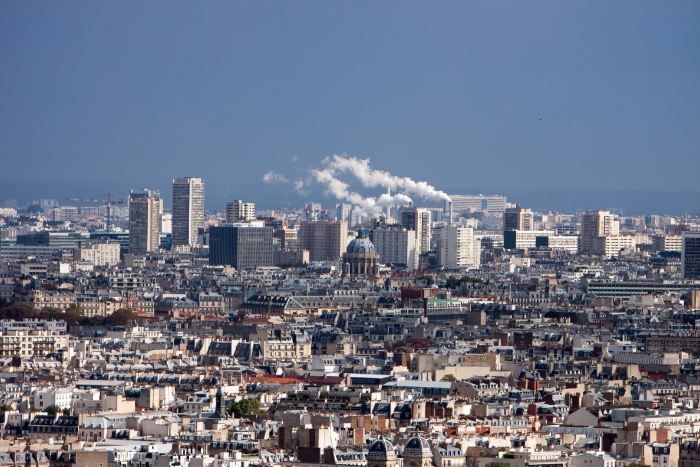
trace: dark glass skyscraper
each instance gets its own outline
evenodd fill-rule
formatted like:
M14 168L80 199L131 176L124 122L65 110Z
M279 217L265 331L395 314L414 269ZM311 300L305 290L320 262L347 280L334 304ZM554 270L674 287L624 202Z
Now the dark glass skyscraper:
M681 254L682 276L686 279L700 279L700 232L696 232L684 231L682 234L682 249Z
M253 227L245 225L225 225L217 227L210 227L209 261L211 265L227 265L239 269L261 266L273 266L273 229L269 227Z

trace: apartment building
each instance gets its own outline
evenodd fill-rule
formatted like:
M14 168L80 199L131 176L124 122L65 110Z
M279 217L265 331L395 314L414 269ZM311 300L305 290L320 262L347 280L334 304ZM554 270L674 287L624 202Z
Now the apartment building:
M436 230L436 237L438 242L436 259L438 264L443 266L448 269L478 269L480 265L481 246L480 241L474 237L474 229L465 227L453 226L444 226Z
M416 257L418 258L422 253L430 251L431 247L430 241L432 236L431 227L431 212L426 208L412 207L408 207L401 212L400 219L400 224L407 229L415 231L415 243Z
M89 262L96 266L111 266L119 264L120 260L120 245L115 242L109 242L107 243L93 244L88 247L77 250L75 256L77 260Z
M596 239L600 237L613 236L618 236L620 232L619 229L619 222L616 216L607 211L597 210L589 210L582 216L580 232L581 240L581 252L585 254L595 254L600 255L604 254L604 249L600 249L600 244Z
M62 310L68 309L71 305L76 303L75 293L67 291L47 291L39 289L34 289L16 294L15 299L18 305L23 305L40 310L47 308L52 308Z
M418 267L418 261L419 257L416 253L416 231L407 229L401 226L386 226L376 228L370 232L370 239L379 255L379 263L384 264L405 264L408 271L412 271Z
M45 356L49 353L68 348L68 336L55 331L37 329L35 330L9 330L3 331L0 335L0 356L5 357L41 357Z
M298 248L309 250L309 261L331 261L340 258L345 251L347 246L348 234L348 223L344 221L330 220L323 220L313 221L303 221L300 225L297 244Z
M240 200L234 200L234 201L226 204L226 222L229 223L254 220L256 218L255 203L247 203Z

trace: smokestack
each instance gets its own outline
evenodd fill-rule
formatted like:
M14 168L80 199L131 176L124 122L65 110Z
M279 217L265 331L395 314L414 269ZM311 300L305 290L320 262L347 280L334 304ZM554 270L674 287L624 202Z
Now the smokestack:
M386 214L387 218L390 218L391 216L391 205L387 205L386 208ZM390 198L391 194L391 188L389 187L387 187L387 194Z
M449 225L452 225L453 221L453 203L451 200L449 203Z

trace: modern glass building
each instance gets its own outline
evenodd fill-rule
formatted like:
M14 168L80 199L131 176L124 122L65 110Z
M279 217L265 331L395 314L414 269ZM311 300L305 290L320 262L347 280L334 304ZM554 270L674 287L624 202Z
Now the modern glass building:
M255 226L248 224L223 224L225 225L210 228L209 265L225 265L232 266L237 269L241 269L250 267L273 266L273 229L269 227Z
M700 279L700 232L692 232L686 231L682 233L682 242L681 259L683 278L690 279Z

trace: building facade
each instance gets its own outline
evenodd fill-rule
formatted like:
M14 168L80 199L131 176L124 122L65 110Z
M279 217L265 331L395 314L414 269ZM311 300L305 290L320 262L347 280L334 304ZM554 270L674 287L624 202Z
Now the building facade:
M581 245L581 252L585 254L604 254L598 247L600 243L596 241L596 237L615 236L619 235L619 222L616 217L608 211L596 210L589 210L582 216L580 229Z
M387 226L385 227L378 227L370 232L370 239L379 255L379 263L384 264L405 264L408 271L412 271L418 267L418 255L416 255L416 232L413 230L409 230L402 226Z
M344 221L328 220L324 221L303 221L300 225L297 244L298 248L309 250L309 261L323 261L336 260L341 257L347 244L348 223Z
M448 269L478 269L480 266L480 254L481 252L480 241L474 237L474 230L470 228L455 226L444 226L437 229L436 236L438 243L436 260L438 265L441 265Z
M160 213L162 209L162 202L159 192L145 189L139 190L132 190L129 199L129 253L143 253L155 251L159 250L160 240Z
M625 235L611 235L605 236L595 237L592 242L588 243L593 247L589 252L603 256L609 259L619 256L621 250L626 250L634 249L637 244L637 240L635 236Z
M652 237L652 251L656 252L663 251L682 251L682 235L658 235Z
M682 235L681 264L682 268L682 277L689 279L700 279L700 232L692 232L684 231Z
M226 222L230 223L254 220L256 218L255 203L246 203L241 200L235 200L232 202L226 204Z
M505 196L495 195L467 195L451 194L450 197L452 201L452 207L455 212L459 212L472 209L481 210L487 210L490 212L498 212L502 213L505 211L507 202ZM444 208L446 213L449 208L449 204L446 200Z
M406 229L415 231L416 253L417 258L423 253L430 251L431 246L430 242L432 234L431 229L431 213L427 208L409 207L401 211L400 222Z
M89 247L78 250L79 254L77 259L81 261L87 261L97 266L111 266L119 264L120 260L120 245L115 242L108 242L106 243L102 243L90 245Z
M204 181L200 178L185 177L173 180L173 202L172 225L172 234L173 246L186 245L193 245L197 244L198 238L198 229L203 228L204 214Z
M243 224L233 224L210 228L209 261L211 265L228 265L238 269L253 267L273 265L273 228L261 225Z
M534 218L531 209L527 208L521 208L519 205L513 208L506 208L506 209L503 215L503 231L515 230L522 231L530 231L534 230Z

